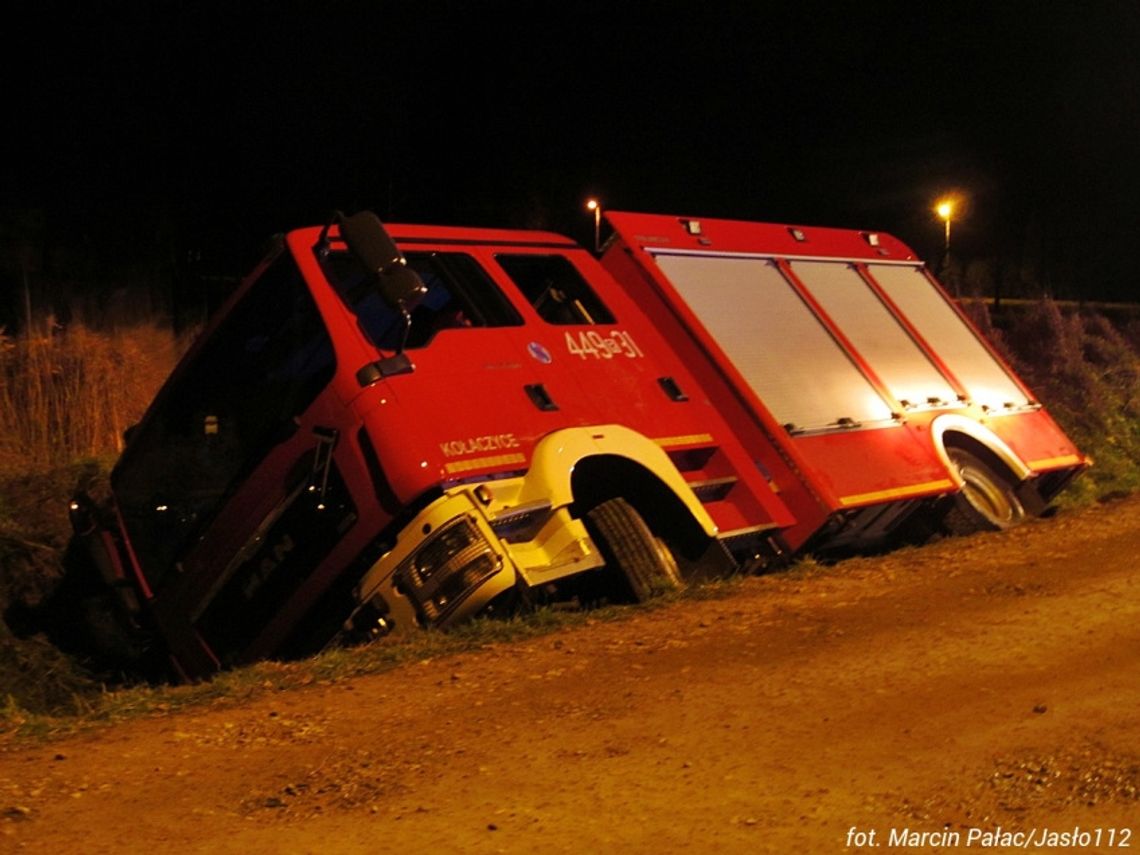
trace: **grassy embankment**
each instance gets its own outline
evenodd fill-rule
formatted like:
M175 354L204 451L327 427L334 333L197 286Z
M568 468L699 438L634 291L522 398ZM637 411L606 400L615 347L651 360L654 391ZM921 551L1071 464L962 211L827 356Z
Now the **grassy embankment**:
M101 333L77 325L65 331L16 338L0 336L0 613L15 604L34 606L58 583L67 536L66 501L78 483L100 479L120 448L122 431L140 416L182 349L172 333L156 325L140 325ZM1074 506L1140 489L1140 315L1122 316L1113 321L1094 313L1063 312L1053 303L1041 302L994 320L984 305L972 304L970 313L1082 449L1096 460L1096 466L1063 495L1061 505ZM104 692L98 678L39 638L20 639L0 620L0 733L15 728L27 731L88 719L110 719L142 710L163 709L212 697L239 697L263 687L299 684L467 648L492 639L495 632L522 635L543 631L548 624L583 618L545 614L520 625L470 629L444 638L428 636L411 645L378 648L363 655L338 651L312 663L285 665L267 663L222 677L208 686Z

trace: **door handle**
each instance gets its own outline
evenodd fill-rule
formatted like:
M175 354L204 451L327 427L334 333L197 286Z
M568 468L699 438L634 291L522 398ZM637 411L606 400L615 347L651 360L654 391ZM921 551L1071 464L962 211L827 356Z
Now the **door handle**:
M537 408L543 411L557 411L559 408L541 382L540 384L529 384L524 386L527 395Z

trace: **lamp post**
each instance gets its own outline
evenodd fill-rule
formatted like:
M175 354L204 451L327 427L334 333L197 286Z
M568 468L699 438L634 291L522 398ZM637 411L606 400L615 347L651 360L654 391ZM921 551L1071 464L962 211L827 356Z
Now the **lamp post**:
M945 224L945 251L948 256L950 249L951 227L951 221L954 210L954 202L948 198L940 201L936 204L935 211Z
M594 216L594 247L596 253L600 253L600 226L601 206L600 201L594 198L589 198L586 203L587 210L592 211Z

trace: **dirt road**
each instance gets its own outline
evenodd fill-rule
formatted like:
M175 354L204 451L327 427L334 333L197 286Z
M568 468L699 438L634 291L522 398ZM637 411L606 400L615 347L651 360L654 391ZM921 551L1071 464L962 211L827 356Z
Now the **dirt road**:
M0 851L218 853L529 852L832 852L900 848L995 851L1027 842L1030 852L1077 843L1083 852L1140 846L1140 502L1133 499L1017 529L813 570L748 580L729 598L679 603L513 645L411 665L382 675L268 695L252 703L144 720L47 744L3 746L0 756Z

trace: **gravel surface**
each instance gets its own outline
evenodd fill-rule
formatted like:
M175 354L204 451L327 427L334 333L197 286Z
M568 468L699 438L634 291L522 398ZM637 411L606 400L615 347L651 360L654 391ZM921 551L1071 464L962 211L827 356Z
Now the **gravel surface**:
M919 549L745 580L730 597L682 602L517 643L408 665L384 674L262 695L254 701L157 716L50 743L0 743L0 851L280 853L471 852L808 852L984 849L1115 851L1122 841L1140 848L1140 754L1140 497L990 535L947 540Z

